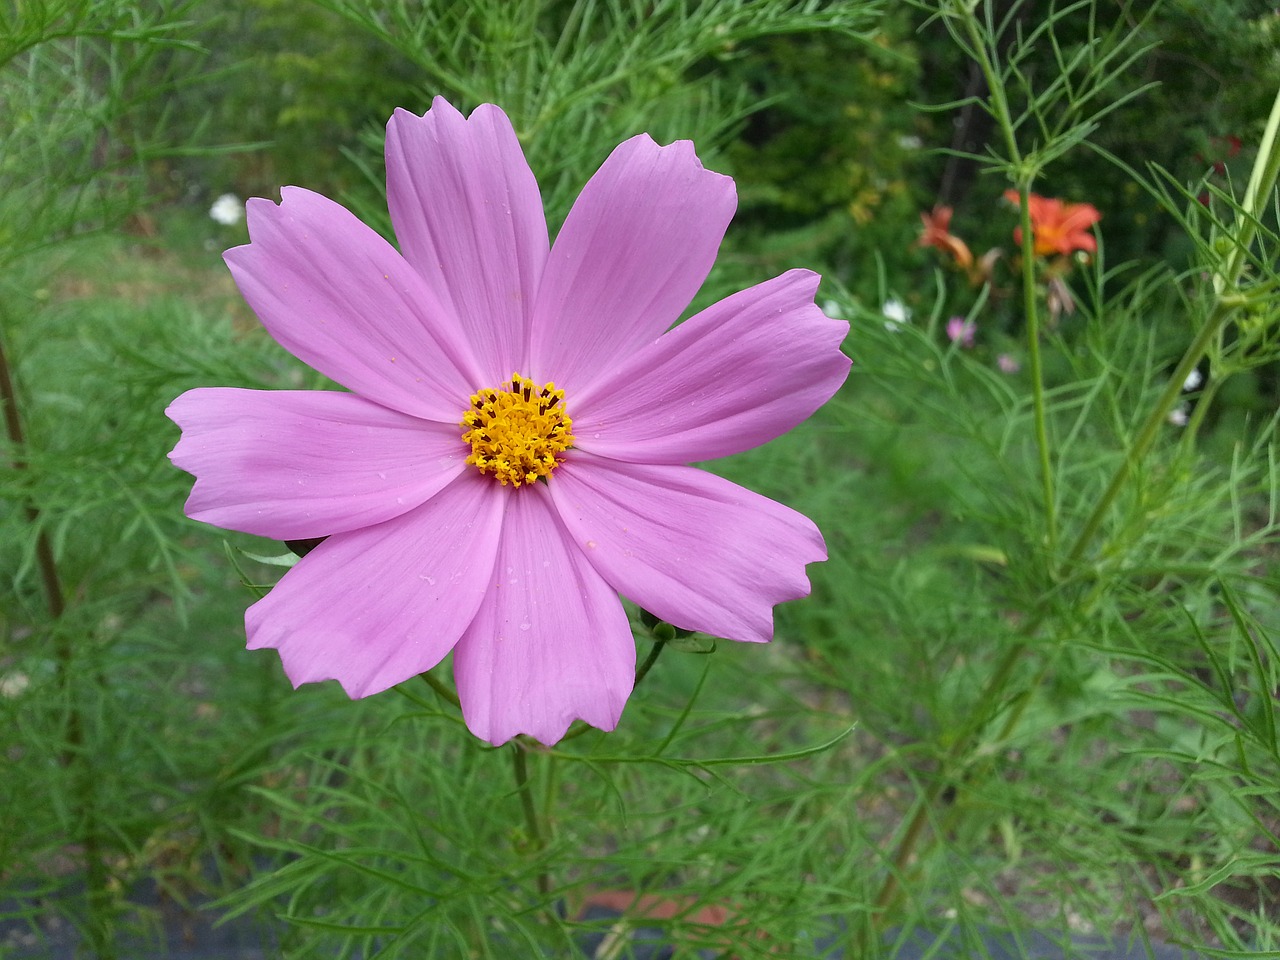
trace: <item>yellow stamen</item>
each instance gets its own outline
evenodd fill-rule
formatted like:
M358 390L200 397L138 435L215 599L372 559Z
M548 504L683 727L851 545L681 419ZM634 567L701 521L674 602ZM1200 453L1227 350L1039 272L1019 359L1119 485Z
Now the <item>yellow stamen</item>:
M473 465L483 474L492 475L503 485L518 487L548 476L563 459L560 455L573 445L572 420L564 413L564 393L549 382L540 388L529 379L514 372L509 383L501 388L481 390L471 397L471 408L466 412L460 425L464 428L462 439L471 445L472 451L465 462Z

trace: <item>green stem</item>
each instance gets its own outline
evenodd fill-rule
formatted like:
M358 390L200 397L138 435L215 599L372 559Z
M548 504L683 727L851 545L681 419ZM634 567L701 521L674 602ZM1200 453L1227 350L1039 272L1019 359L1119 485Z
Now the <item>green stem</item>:
M527 750L524 744L517 742L512 746L513 772L529 837L536 854L540 856L545 847L545 843L533 796L533 791L527 768ZM539 893L545 897L550 891L549 878L544 868L540 868L537 875L537 886Z
M1219 389L1224 380L1213 375L1215 371L1211 370L1211 378L1196 398L1195 406L1183 431L1182 442L1186 450L1190 451L1195 447L1199 432L1208 413L1212 408Z
M1078 562L1096 535L1106 515L1126 484L1133 469L1145 456L1167 421L1169 414L1180 400L1184 381L1201 359L1219 330L1235 309L1235 305L1219 300L1212 314L1182 358L1155 404L1081 529L1066 556L1066 565L1071 566Z
M1236 224L1233 245L1214 277L1215 301L1210 315L1179 363L1104 492L1069 549L1065 565L1069 567L1079 561L1095 537L1106 514L1125 485L1134 466L1146 455L1168 416L1181 397L1183 384L1237 309L1248 301L1236 290L1257 228L1257 221L1280 176L1280 94L1278 90ZM943 757L937 776L916 803L898 844L890 871L876 901L876 918L883 918L896 900L901 886L900 879L914 856L930 814L947 785L954 781L954 768L969 751L986 724L993 705L999 703L1015 669L1047 615L1043 607L1023 628L1025 638L1008 650L987 683L972 716ZM1003 95L992 81L994 74L972 19L968 22L975 52L992 88L993 111L998 122L1005 118ZM1049 671L1044 668L1002 726L1001 739L1011 736L1030 696ZM1029 235L1025 186L1019 188L1023 217L1024 290L1029 288L1025 275ZM1037 409L1037 441L1040 446L1042 471L1047 461L1047 435L1042 434L1042 411ZM1046 487L1046 516L1052 521L1051 501ZM1038 372L1032 369L1037 391L1041 387ZM1034 310L1028 310L1029 327L1034 320ZM1011 144L1016 160L1016 144Z
M969 45L969 51L978 63L987 85L992 114L1003 136L1011 164L1016 168L1022 167L1023 158L1017 142L1016 134L1003 83L990 56L976 17L972 9L966 9L963 14Z
M662 651L666 647L666 642L661 640L655 640L646 658L637 670L634 679L633 688L638 687L657 660Z
M1046 525L1045 544L1049 558L1054 556L1057 544L1056 500L1047 422L1036 289L1034 241L1029 211L1029 184L1024 182L1018 185L1021 227L1023 305L1027 332L1029 367L1032 384L1033 418L1041 481L1042 505Z
M64 595L51 543L46 531L40 525L40 512L35 504L29 501L25 505L25 513L29 522L36 531L36 560L51 617L55 620L60 619L65 609ZM0 338L0 403L3 407L6 430L14 454L11 464L15 471L24 471L28 468L24 454L25 438L19 413L17 396L2 338ZM61 645L59 651L59 661L64 661Z
M1017 185L1020 201L1023 287L1036 440L1040 467L1043 507L1046 525L1046 544L1050 557L1056 548L1056 509L1044 394L1037 304L1035 299L1034 242L1029 213L1029 188L1034 176L1021 173L1025 163L1019 147L1003 86L991 58L972 9L965 9L963 16L970 51L978 63L988 86L992 116L1003 135L1012 167L1019 172ZM1026 639L1010 647L987 682L975 712L943 757L939 773L916 803L897 846L890 869L877 898L875 918L884 918L900 892L900 877L904 874L923 835L931 811L951 779L951 770L969 750L986 722L986 711L1003 697L1003 692L1030 643ZM1036 627L1031 627L1026 632L1029 637Z
M1258 155L1236 221L1232 245L1214 276L1215 301L1209 316L1166 383L1165 387L1067 554L1067 566L1080 560L1127 481L1134 467L1145 457L1171 412L1180 400L1183 385L1237 309L1248 301L1237 289L1263 208L1274 189L1280 170L1280 94L1278 90L1260 146Z
M982 695L977 700L978 708L942 758L937 776L930 782L923 795L916 800L908 824L901 837L888 874L876 900L873 917L883 917L897 899L900 888L900 878L907 870L930 814L944 790L953 782L949 771L970 748L986 723L986 717L978 714L988 712L997 703L1022 656L1030 646L1029 641L1023 640L1009 649L985 685ZM1028 635L1038 628L1039 620L1028 628Z
M434 676L430 671L425 671L419 675L432 689L436 694L454 706L460 708L460 701L455 691L451 689L445 684Z
M989 53L973 9L966 9L964 19L970 50L982 71L989 93L990 112L1004 138L1010 166L1015 170L1021 222L1021 261L1023 303L1028 345L1029 371L1032 384L1033 416L1042 491L1042 507L1046 524L1045 545L1050 558L1055 554L1057 541L1056 499L1049 441L1040 344L1040 332L1036 290L1034 239L1029 211L1030 187L1035 178L1035 169L1023 169L1028 166L1019 148L1014 123L1002 80Z
M62 620L66 610L65 596L51 540L42 525L40 509L28 499L23 508L28 522L36 532L35 557L49 612L58 682L67 706L64 744L59 756L60 765L70 770L83 824L80 831L90 919L86 932L90 948L102 960L110 960L116 955L108 917L112 900L108 872L101 845L101 833L98 821L96 787L97 775L86 747L85 725L75 678L75 645ZM4 345L4 338L0 335L0 400L6 432L13 452L11 465L15 472L27 471L26 445L16 388Z
M1244 266L1264 208L1275 187L1280 167L1280 96L1279 90L1259 145L1259 153L1251 174L1236 222L1234 245L1225 260L1222 270L1215 275L1215 292L1220 300L1234 292Z

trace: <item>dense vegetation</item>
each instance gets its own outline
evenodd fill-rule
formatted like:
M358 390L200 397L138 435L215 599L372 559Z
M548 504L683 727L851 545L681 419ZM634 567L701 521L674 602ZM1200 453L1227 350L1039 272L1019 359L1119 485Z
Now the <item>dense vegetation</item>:
M792 0L491 0L462 4L415 0L43 0L0 8L0 582L0 956L39 956L67 925L93 955L134 958L140 942L162 947L166 910L255 916L287 957L559 956L618 922L584 919L580 907L610 890L658 898L637 921L678 943L761 957L894 957L911 931L929 931L982 956L995 929L1181 942L1218 957L1279 951L1280 811L1277 408L1276 205L1280 14L1252 0L821 3ZM823 273L822 309L851 321L852 376L835 400L789 436L712 468L815 519L831 558L810 568L814 595L776 610L778 639L766 648L670 636L632 612L641 656L662 649L614 734L586 731L552 749L475 742L448 698L448 673L353 703L332 683L291 690L273 653L244 651L242 610L278 578L282 547L189 522L181 512L191 481L165 459L178 437L163 408L189 386L325 387L269 339L236 293L219 253L248 239L241 220L208 216L219 195L274 197L288 183L333 195L389 234L381 171L383 124L397 105L421 113L438 94L464 109L495 101L512 116L555 226L608 150L634 132L694 140L705 165L736 177L741 205L716 269L695 307L797 265ZM1038 249L1037 196L1090 206L1102 217L1060 250Z

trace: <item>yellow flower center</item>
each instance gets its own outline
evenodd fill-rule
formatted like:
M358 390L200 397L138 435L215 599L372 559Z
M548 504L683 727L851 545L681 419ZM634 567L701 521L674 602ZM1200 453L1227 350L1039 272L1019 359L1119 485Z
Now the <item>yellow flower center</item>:
M518 487L548 476L563 459L558 456L573 445L572 422L565 412L563 391L550 382L540 388L528 378L513 372L510 383L500 388L481 390L471 397L471 408L466 412L460 425L464 428L462 439L471 445L472 451L465 462L473 465L483 474L492 475L503 485Z

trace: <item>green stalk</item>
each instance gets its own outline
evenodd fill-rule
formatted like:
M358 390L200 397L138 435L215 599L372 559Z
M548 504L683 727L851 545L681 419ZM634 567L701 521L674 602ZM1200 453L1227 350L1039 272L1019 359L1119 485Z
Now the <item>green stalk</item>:
M634 679L633 688L638 687L654 664L665 647L667 642L660 640L655 640L646 658L637 670Z
M545 848L545 841L535 804L527 766L527 749L523 743L517 742L513 746L512 756L513 762L513 772L529 837L536 855L540 856ZM550 891L549 878L545 868L539 868L537 876L537 886L539 893L545 897Z
M1041 354L1038 309L1036 300L1034 242L1029 211L1030 187L1036 171L1029 168L1017 142L1013 118L1001 79L989 54L972 8L965 7L964 21L970 47L988 86L992 116L1003 135L1010 164L1015 169L1021 221L1021 264L1024 312L1028 344L1029 371L1032 383L1033 416L1042 490L1042 507L1046 524L1045 543L1049 557L1055 553L1057 541L1056 502L1052 461L1048 435Z
M1183 431L1182 443L1187 450L1194 449L1200 431L1208 411L1212 409L1220 386L1223 381L1216 377L1208 382L1201 391L1190 417Z
M86 745L85 726L74 671L75 647L62 622L66 607L65 596L51 541L41 523L41 512L34 502L26 501L24 510L27 520L36 531L35 556L50 616L58 683L67 709L64 744L59 756L60 764L71 771L78 807L84 822L80 833L90 918L86 931L90 947L101 960L111 960L116 956L107 915L111 901L108 872L101 846L97 811L96 776ZM2 338L0 336L0 396L6 432L13 452L11 466L16 471L27 471L26 445L16 388Z
M65 609L65 602L60 578L50 540L45 530L40 525L40 511L34 503L28 501L25 505L25 513L30 524L37 529L36 550L36 560L50 613L53 620L60 619ZM25 448L25 438L20 417L16 390L4 348L3 338L0 338L0 403L3 407L6 430L14 453L11 465L15 471L25 471L28 465L22 452ZM65 662L66 658L60 645L59 650L59 662Z
M1026 324L1029 365L1032 384L1033 417L1041 481L1042 503L1046 523L1045 544L1048 556L1052 558L1056 550L1057 540L1056 499L1047 423L1035 282L1034 240L1029 211L1029 184L1023 181L1018 187L1022 234L1021 241L1023 302Z
M1106 514L1128 480L1132 469L1149 451L1164 422L1181 397L1183 384L1237 309L1248 301L1236 290L1263 206L1280 176L1280 94L1278 90L1238 217L1232 246L1214 277L1216 299L1211 313L1179 363L1104 492L1068 551L1066 567L1077 563L1095 537ZM891 868L876 902L875 918L883 917L898 897L901 877L913 858L932 810L952 778L949 773L968 751L986 723L978 716L999 700L1019 661L1031 644L1027 638L1012 646L1001 660L978 700L979 707L944 756L937 776L916 803L898 844ZM993 111L1010 141L1011 155L1018 159L1002 91L993 81L994 73L970 13L967 23L976 54L992 89ZM1046 493L1046 515L1052 525L1051 477L1047 470L1047 434L1043 432L1042 386L1037 368L1038 348L1033 335L1033 376L1037 397L1036 426ZM1030 689L1025 693L1002 728L1001 739L1011 735L1033 690L1049 672L1043 668ZM1029 228L1025 185L1019 188L1023 217L1024 291L1031 287L1026 281ZM1039 630L1045 615L1043 611L1028 622L1023 632L1029 638ZM1035 323L1034 307L1028 311L1028 328Z
M1079 561L1093 540L1105 517L1124 487L1133 469L1147 454L1171 412L1180 400L1183 385L1235 312L1248 301L1237 289L1265 202L1274 189L1280 170L1280 94L1278 90L1236 222L1232 246L1214 276L1215 301L1209 316L1171 375L1155 405L1147 417L1067 554L1066 565L1070 566Z
M1034 250L1029 213L1029 187L1033 176L1026 175L1004 89L985 44L972 6L965 4L962 15L969 48L980 68L988 86L992 116L1002 133L1011 165L1016 169L1022 226L1022 260L1024 311L1026 316L1035 431L1041 474L1043 507L1046 519L1046 540L1051 555L1056 541L1055 501L1049 452L1039 339L1038 314L1035 301ZM1030 643L1024 640L1009 649L987 682L974 714L943 756L938 773L915 803L898 843L887 875L876 899L871 922L875 928L897 900L901 889L901 879L915 855L931 813L951 779L950 771L968 751L985 723L978 713L998 701Z
M428 670L419 675L432 689L435 693L447 702L460 709L460 701L456 693L444 683L437 678Z

